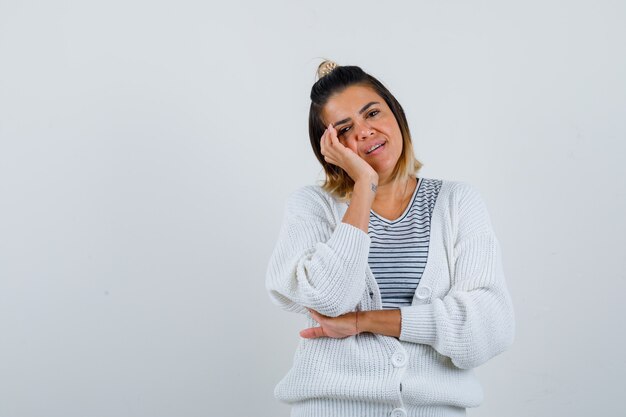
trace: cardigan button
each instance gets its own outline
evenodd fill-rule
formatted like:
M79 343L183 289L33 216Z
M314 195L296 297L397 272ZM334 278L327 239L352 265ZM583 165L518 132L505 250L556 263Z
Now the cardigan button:
M370 291L369 294L370 298L373 298L374 293L372 292L374 291Z
M417 298L422 299L426 299L430 296L431 292L431 290L429 287L425 286L418 286L416 293Z
M402 352L396 352L391 356L391 361L394 367L402 367L406 364L407 360L406 354Z
M406 411L404 409L400 408L397 408L391 411L391 417L406 417L407 415Z

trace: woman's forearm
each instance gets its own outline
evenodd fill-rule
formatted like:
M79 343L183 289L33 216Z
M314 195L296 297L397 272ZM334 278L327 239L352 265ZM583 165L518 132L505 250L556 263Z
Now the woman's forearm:
M358 329L359 333L368 332L395 337L399 337L401 330L401 313L400 309L393 309L389 310L358 311Z
M375 190L377 185L377 180L373 179L370 179L357 181L354 186L352 197L348 208L341 222L350 224L368 233L370 215L370 211L376 194Z
M399 338L401 329L401 309L387 310L357 311L350 312L336 317L326 316L309 308L308 309L312 317L321 326L307 328L301 331L300 335L305 338L331 337L336 338L341 338L354 335L358 333L369 332Z

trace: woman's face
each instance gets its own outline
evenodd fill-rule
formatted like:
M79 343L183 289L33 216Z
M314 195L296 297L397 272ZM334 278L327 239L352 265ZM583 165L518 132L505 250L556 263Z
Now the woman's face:
M370 87L355 85L347 88L341 92L331 96L322 111L322 117L326 126L330 123L335 127L339 141L369 163L379 175L381 182L390 175L397 163L402 152L403 143L401 130L393 113L384 100Z

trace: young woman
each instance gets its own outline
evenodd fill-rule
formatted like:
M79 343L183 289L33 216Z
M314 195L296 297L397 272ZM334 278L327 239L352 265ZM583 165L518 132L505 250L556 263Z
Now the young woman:
M511 346L514 336L514 312L504 279L500 249L485 206L478 192L465 182L416 177L422 164L415 159L408 124L403 110L396 98L377 80L356 66L339 66L327 60L318 67L318 81L312 86L309 131L312 148L327 176L323 186L304 186L289 196L281 232L267 269L266 286L273 302L288 311L306 314L308 327L303 330L292 368L275 388L276 398L292 405L292 416L341 417L464 416L466 408L480 405L484 393L472 370Z

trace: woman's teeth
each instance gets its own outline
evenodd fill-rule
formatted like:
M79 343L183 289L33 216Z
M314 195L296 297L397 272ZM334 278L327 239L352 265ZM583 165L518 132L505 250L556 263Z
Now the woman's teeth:
M382 146L383 146L384 143L380 143L382 144L378 144L369 149L366 153L368 154L372 152L376 149L377 149Z

